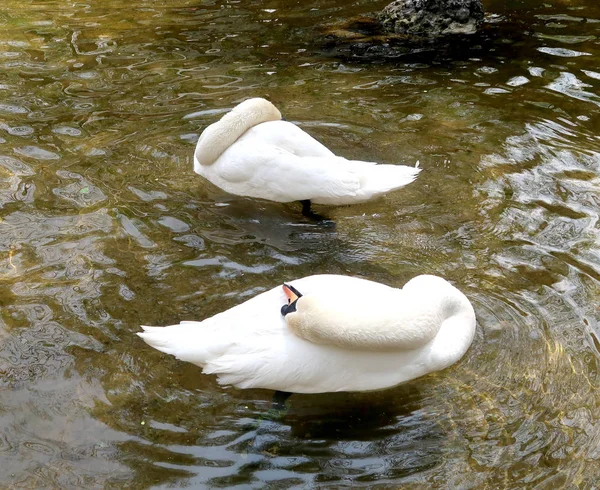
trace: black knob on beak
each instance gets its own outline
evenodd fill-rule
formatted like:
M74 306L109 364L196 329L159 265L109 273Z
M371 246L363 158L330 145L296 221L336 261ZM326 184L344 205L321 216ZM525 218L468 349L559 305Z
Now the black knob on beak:
M284 317L288 314L296 311L297 300L292 303L283 305L281 309L281 313Z

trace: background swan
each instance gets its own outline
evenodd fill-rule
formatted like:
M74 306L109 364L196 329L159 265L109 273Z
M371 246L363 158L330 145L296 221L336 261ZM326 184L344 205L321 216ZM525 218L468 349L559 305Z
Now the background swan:
M296 393L315 393L341 391L365 391L387 388L449 366L461 358L473 340L476 322L474 310L465 295L442 278L429 275L416 276L401 289L362 279L337 275L315 275L299 279L284 287L278 286L226 311L200 322L186 322L166 327L142 327L144 332L138 334L152 347L202 367L205 374L216 374L219 383L244 388L263 388Z
M411 183L419 172L420 168L397 165L386 165L337 157L327 148L295 125L283 120L279 111L273 104L263 98L253 98L239 104L217 122L207 127L200 136L194 154L194 171L230 194L282 202L303 201L305 215L310 209L310 203L334 205L352 204L367 201Z

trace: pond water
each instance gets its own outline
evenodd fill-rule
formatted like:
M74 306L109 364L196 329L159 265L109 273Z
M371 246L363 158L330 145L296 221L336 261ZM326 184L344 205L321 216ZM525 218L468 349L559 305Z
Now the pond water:
M600 289L600 7L595 0L488 0L484 31L467 42L382 58L354 45L330 47L323 30L347 17L380 10L387 1L309 0L305 2L213 0L125 1L4 0L0 21L0 478L5 488L220 488L596 488L600 475L600 356L598 300ZM282 282L314 273L350 273L399 287L419 273L435 273L449 279L471 299L478 317L477 336L466 356L452 368L386 391L364 394L294 395L283 418L259 422L270 407L271 391L223 388L197 368L155 351L135 336L140 324L162 325L211 316ZM348 207L316 207L338 224L335 229L316 226L301 217L299 204L276 204L226 195L192 174L193 146L202 129L240 101L255 95L269 98L294 122L344 157L422 166L417 182L376 202Z

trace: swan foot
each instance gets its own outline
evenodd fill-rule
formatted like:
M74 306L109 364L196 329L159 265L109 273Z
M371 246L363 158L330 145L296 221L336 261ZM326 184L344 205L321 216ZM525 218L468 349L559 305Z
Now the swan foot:
M293 393L284 391L276 390L273 397L270 410L269 411L269 415L273 412L285 412L286 408L285 404L287 400Z
M335 222L311 210L311 201L307 199L308 200L301 200L300 202L302 205L302 215L316 222L320 225L329 228L335 228Z

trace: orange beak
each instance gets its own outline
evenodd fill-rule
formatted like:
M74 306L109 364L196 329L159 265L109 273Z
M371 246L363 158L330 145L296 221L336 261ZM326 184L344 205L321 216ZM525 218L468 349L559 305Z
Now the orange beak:
M285 294L288 300L288 304L292 303L298 299L298 295L291 290L286 284L283 284L282 288L283 288Z

